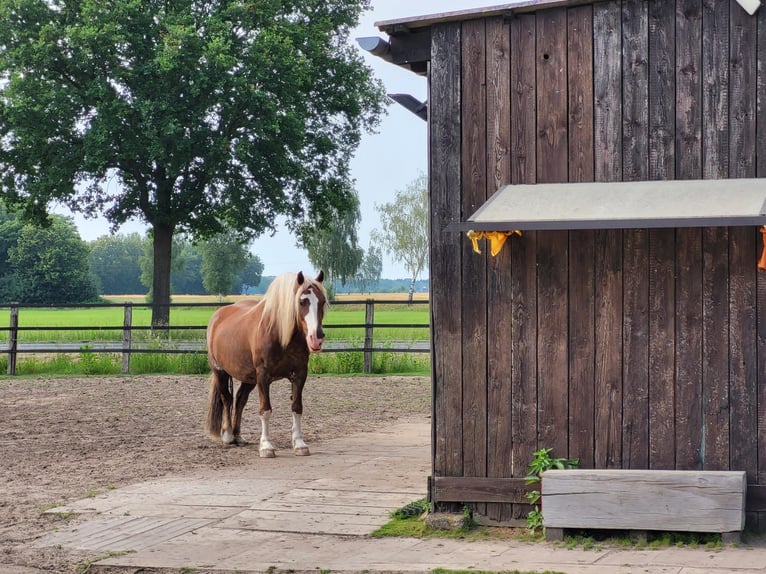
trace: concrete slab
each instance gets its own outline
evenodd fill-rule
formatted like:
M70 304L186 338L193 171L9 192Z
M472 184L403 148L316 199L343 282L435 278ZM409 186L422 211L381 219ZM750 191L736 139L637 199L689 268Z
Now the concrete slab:
M58 545L75 550L128 552L106 558L89 567L95 572L102 568L198 570L252 572L316 572L323 569L335 572L428 572L436 567L495 571L524 570L563 572L571 574L766 574L766 547L763 543L712 550L697 548L627 549L570 549L554 543L527 543L507 540L470 542L454 539L373 538L368 535L387 520L388 512L426 495L427 478L430 473L430 424L427 420L417 424L393 425L385 431L356 435L311 446L312 457L298 458L287 452L269 460L254 458L252 464L223 472L213 469L192 474L165 478L123 488L55 509L50 512L72 511L82 515L78 525L52 533L36 542L38 546Z

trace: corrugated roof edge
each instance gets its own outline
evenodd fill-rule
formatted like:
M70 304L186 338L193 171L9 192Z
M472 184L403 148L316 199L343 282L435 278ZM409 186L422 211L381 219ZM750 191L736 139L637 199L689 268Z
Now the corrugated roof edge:
M602 1L604 0L519 0L513 3L449 12L418 16L413 16L375 22L375 26L380 30L389 34L405 29L411 29L426 28L438 23L469 20L495 16L514 13L520 13L561 6L573 6Z

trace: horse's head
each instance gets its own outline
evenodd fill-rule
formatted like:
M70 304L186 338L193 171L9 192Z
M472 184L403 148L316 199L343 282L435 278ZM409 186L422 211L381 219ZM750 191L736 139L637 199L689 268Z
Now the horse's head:
M324 336L322 323L327 305L327 295L322 283L324 278L323 271L320 271L316 278L312 280L305 277L302 272L298 273L296 278L299 295L299 306L298 319L309 349L311 353L321 352Z

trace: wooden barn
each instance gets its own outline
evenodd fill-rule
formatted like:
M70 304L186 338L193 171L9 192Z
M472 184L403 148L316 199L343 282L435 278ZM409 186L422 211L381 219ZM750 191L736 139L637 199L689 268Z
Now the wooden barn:
M749 14L739 0L526 0L501 6L376 23L383 35L373 52L428 79L429 91L430 267L433 361L433 465L430 492L436 505L466 504L493 522L526 517L523 480L535 450L551 447L553 456L579 458L583 469L731 470L746 471L748 524L766 527L766 272L757 269L764 243L766 176L766 7ZM483 237L474 249L467 230L506 240L494 257Z

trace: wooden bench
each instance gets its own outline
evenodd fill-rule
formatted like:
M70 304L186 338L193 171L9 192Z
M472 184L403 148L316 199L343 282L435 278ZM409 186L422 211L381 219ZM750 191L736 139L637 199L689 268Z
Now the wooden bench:
M639 532L652 531L672 531L721 533L724 542L739 540L745 521L746 474L742 471L670 471L648 470L601 470L576 469L572 470L551 470L542 473L542 513L547 539L562 540L564 529L613 529Z

